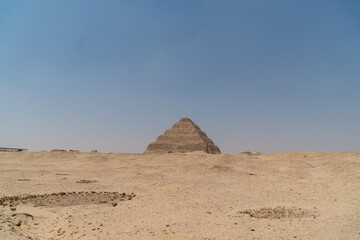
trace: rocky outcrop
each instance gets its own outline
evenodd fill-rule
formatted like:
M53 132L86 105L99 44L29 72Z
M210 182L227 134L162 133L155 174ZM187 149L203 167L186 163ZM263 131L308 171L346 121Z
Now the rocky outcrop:
M164 134L158 137L157 140L149 145L144 153L180 153L197 151L201 151L212 154L221 153L220 150L206 134L193 122L188 118L182 118L179 122L174 124L171 129L166 130Z

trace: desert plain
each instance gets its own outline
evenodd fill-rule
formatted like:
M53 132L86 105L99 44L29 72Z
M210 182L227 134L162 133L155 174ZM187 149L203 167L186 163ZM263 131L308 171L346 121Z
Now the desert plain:
M0 152L0 238L5 240L40 239L50 240L61 239L196 239L200 240L231 239L360 239L360 153L352 152L298 152L271 154L266 155L253 152L245 152L237 154L208 154L200 152L184 153L158 154L81 153L77 152L24 152L14 153Z

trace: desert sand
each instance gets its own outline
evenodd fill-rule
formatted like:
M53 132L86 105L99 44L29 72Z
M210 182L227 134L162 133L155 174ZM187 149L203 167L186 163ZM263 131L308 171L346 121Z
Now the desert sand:
M31 152L9 153L1 152L0 158L0 239L161 239L345 239L360 239L360 153L350 152L299 152L262 155L248 152L237 154L208 154L199 152L164 154L125 154L103 153L53 152Z

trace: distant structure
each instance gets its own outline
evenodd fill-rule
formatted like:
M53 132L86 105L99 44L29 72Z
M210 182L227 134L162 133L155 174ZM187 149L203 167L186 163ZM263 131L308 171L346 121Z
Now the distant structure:
M28 149L16 148L0 147L0 152L19 152L28 151Z
M188 118L182 118L179 122L174 124L171 129L166 130L164 134L158 137L157 140L149 145L144 153L181 153L197 151L202 151L207 153L214 154L221 153L220 150L213 142L193 121Z
M55 149L51 150L51 152L67 152L67 150L59 149Z

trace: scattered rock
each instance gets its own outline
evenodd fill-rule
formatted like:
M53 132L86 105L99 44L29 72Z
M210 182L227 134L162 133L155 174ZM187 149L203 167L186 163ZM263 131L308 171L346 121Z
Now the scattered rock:
M248 172L247 175L252 176L256 176L258 174Z
M10 205L12 211L15 211L18 204L25 204L29 203L34 205L35 207L42 206L50 207L65 206L77 205L90 204L101 204L108 203L112 202L111 205L118 204L113 201L119 201L132 200L136 195L132 193L128 194L115 192L98 192L92 191L90 192L64 192L38 195L32 194L34 195L11 196L7 196L0 198L0 205Z
M56 173L56 175L68 175L70 174L62 173Z
M243 214L247 214L251 217L256 218L273 218L277 219L284 218L300 218L304 217L315 216L315 212L295 207L291 207L277 206L279 207L271 208L250 209L242 211L238 213Z
M15 213L11 215L11 217L22 216L26 218L29 218L34 219L34 216L30 214L26 213Z
M80 179L82 180L78 180L77 183L94 183L98 181L94 180L88 180Z

